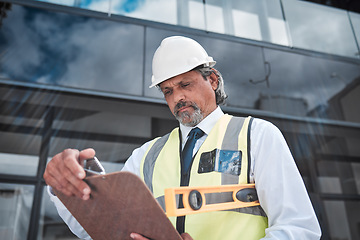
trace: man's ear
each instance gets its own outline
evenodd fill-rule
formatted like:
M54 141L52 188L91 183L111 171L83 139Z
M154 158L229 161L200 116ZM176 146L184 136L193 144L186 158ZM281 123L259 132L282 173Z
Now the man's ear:
M212 87L214 91L218 88L219 81L218 77L219 79L218 75L213 72L212 72L210 76L209 75L209 80Z

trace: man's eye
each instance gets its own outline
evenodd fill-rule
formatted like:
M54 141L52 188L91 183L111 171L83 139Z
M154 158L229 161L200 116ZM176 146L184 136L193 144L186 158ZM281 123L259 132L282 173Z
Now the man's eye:
M190 85L190 83L186 83L182 84L182 87L186 87Z
M169 89L168 91L164 91L163 94L166 96L171 94L171 91Z

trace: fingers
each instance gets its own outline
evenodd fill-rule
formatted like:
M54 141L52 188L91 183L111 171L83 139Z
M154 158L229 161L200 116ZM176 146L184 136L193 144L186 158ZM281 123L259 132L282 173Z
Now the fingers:
M182 233L181 236L183 240L193 240L193 238L187 233Z
M60 161L64 164L64 168L61 168L63 174L66 179L76 181L77 179L81 179L85 178L85 171L84 171L81 163L82 163L79 158L79 152L78 150L70 149L66 149L61 153L61 157Z
M44 178L47 184L52 187L68 196L74 195L86 200L90 197L90 187L81 179L84 179L86 175L82 165L82 163L85 159L94 157L95 153L94 149L86 149L80 152L74 149L67 149L62 152L54 156L47 166L44 173Z
M130 236L132 239L137 240L147 240L149 239L137 233L131 233ZM181 236L183 240L193 240L193 238L187 233L182 233Z
M138 240L149 240L149 239L137 233L131 233L130 235L131 239Z
M81 164L85 159L89 159L94 157L95 155L95 150L91 148L87 148L89 149L85 149L79 152L79 157Z

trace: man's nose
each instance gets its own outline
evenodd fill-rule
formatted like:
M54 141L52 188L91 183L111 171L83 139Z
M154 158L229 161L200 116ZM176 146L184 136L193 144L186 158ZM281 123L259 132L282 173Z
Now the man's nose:
M186 97L183 91L179 90L177 90L173 92L174 98L174 102L177 103L181 101L183 101L187 98Z

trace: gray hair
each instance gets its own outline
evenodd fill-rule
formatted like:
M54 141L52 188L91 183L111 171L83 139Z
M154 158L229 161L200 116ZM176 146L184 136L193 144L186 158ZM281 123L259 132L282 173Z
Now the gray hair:
M203 77L206 81L207 79L207 77L211 75L213 73L217 76L218 80L218 85L216 89L215 88L216 104L218 105L225 104L227 97L228 97L224 89L224 81L222 75L217 69L208 67L200 66L196 68L192 70L194 70L198 71Z

